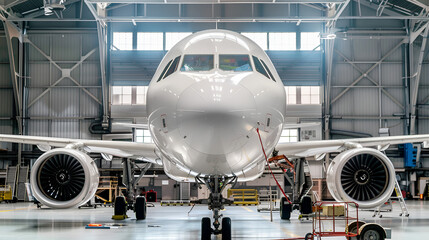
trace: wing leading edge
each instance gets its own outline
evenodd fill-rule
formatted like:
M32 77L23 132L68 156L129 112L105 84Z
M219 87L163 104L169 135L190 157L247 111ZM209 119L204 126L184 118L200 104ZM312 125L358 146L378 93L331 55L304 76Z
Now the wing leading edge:
M88 152L97 153L101 153L120 157L140 159L158 164L162 164L156 152L157 150L155 144L151 143L124 142L118 141L95 140L73 139L63 138L45 137L33 136L11 135L0 134L0 142L7 142L27 144L38 145L40 149L47 150L51 147L74 147L83 149Z
M423 148L429 148L429 133L424 135L412 135L400 136L378 137L348 139L329 140L309 141L290 143L282 143L277 145L276 148L282 154L289 156L306 157L310 157L326 153L336 152L340 152L347 149L363 146L361 147L375 147L378 149L384 149L391 145L395 144L414 143L422 143Z

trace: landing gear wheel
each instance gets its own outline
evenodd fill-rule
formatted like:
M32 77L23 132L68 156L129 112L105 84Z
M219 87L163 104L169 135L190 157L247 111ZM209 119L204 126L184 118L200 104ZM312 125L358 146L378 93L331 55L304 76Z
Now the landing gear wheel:
M142 220L146 219L147 208L146 201L146 200L144 196L140 196L138 197L137 197L135 202L134 207L136 215L136 219L138 220Z
M281 219L285 220L289 220L291 215L292 207L289 203L285 197L282 197L280 203L280 215Z
M349 233L355 233L356 235L358 228L359 225L359 228L365 224L366 224L366 222L360 221L355 221L351 223L347 226L346 227L346 232ZM347 237L348 240L356 240L359 238L355 237Z
M201 232L201 240L210 240L211 238L211 233L212 231L211 226L211 222L210 218L206 217L204 217L203 219L202 217Z
M361 240L384 240L386 237L384 229L379 225L378 224L374 224L368 223L369 224L364 224L359 230L360 233L359 238Z
M222 236L222 240L231 240L231 219L228 217L226 217L222 219L222 228L221 232Z
M126 200L125 202L125 197L121 196L117 196L119 197L116 197L114 207L114 215L126 215L127 207Z

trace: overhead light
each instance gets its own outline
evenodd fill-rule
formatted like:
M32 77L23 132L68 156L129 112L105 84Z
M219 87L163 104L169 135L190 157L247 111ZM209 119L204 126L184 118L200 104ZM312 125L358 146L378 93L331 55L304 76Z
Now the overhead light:
M332 33L327 35L327 39L335 39L336 38L336 34Z
M338 36L334 33L321 33L320 36L321 39L327 39L329 40L334 39Z
M134 26L136 26L136 22L135 19L132 19L132 22Z
M66 9L65 5L63 4L67 1L65 0L44 0L44 13L46 16L53 15L55 11L56 13L60 12Z
M53 15L53 12L51 7L47 6L45 6L44 9L44 15L48 16Z

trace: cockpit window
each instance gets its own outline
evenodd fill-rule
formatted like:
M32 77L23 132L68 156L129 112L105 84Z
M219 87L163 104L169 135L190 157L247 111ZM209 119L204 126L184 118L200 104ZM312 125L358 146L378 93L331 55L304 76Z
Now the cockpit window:
M270 78L266 71L265 70L263 66L257 57L253 56L252 55L255 66L256 71L262 74L268 78Z
M219 67L221 70L228 71L233 71L237 72L246 71L252 71L252 68L250 64L250 60L248 55L219 55Z
M260 59L260 60L264 66L266 70L270 76L273 81L276 82L276 81L273 75L268 67L262 59Z
M178 67L180 59L180 56L179 56L175 58L170 66L168 70L163 78L163 79L167 77L176 71Z
M168 69L171 64L171 62L174 60L170 60L162 72L157 81L158 82L161 80L165 73Z
M214 68L214 56L212 55L185 55L181 69L181 71L208 71Z

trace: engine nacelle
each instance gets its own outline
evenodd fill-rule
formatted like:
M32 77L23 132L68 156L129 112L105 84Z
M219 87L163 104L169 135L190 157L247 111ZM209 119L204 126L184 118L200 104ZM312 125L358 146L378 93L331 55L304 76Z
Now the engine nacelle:
M375 208L385 203L389 198L393 191L395 183L395 172L394 167L390 160L386 155L375 149L367 148L357 148L345 151L336 156L330 165L327 172L327 184L330 192L337 202L356 202L360 208Z
M99 182L99 176L98 169L93 160L86 154L78 150L65 148L59 148L50 150L39 157L33 166L31 173L30 180L32 191L35 198L42 204L52 208L69 208L82 205L89 201L95 195Z

